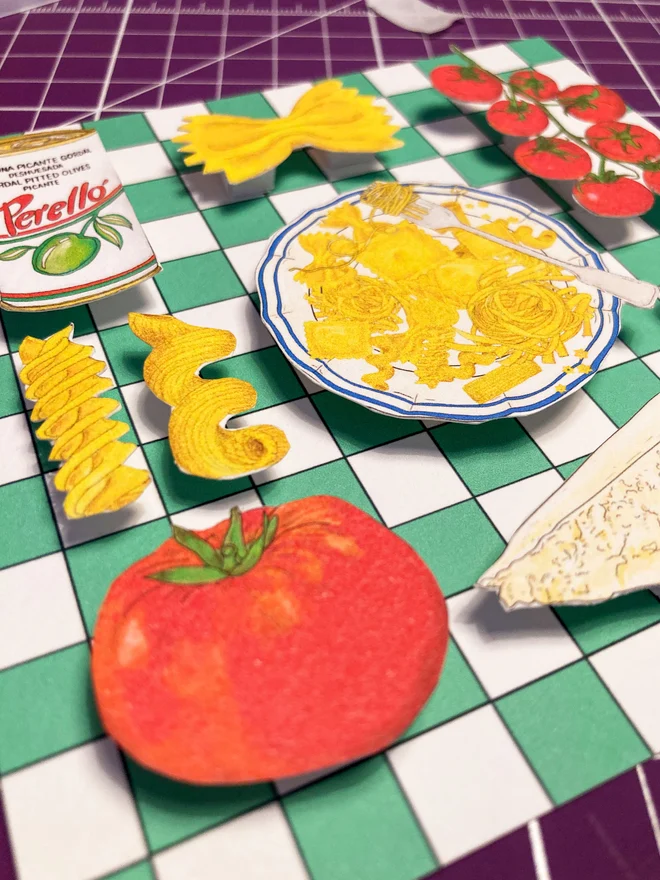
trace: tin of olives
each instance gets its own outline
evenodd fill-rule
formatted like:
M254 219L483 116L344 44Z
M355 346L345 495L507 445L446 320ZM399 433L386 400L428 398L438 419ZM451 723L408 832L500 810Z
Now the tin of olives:
M160 271L158 262L96 132L91 130L57 130L0 139L0 307L11 310L38 311L69 307L113 294L139 283Z

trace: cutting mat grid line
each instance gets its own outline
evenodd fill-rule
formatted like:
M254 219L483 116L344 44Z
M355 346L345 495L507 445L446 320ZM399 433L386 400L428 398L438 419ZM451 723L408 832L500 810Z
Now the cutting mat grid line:
M82 5L64 2L0 20L0 53L7 52L0 66L0 134L74 123L97 115L108 116L226 96L331 76L339 76L376 66L447 54L451 41L466 49L499 41L542 36L552 41L562 53L580 63L592 77L619 90L629 105L646 116L659 117L660 60L656 50L660 20L657 4L554 0L446 0L442 6L465 17L444 34L428 38L402 31L377 16L371 22L363 0L321 0L300 5L226 0L203 6L181 0L159 0L151 4L82 1Z

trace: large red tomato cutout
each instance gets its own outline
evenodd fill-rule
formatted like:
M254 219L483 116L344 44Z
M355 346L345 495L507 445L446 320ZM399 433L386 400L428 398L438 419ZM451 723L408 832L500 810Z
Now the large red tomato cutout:
M139 763L171 778L201 784L248 783L298 774L349 761L387 747L408 727L438 682L449 634L444 600L432 573L409 545L365 513L341 499L319 496L242 514L234 510L230 519L198 534L174 527L174 536L115 580L100 610L93 643L92 678L101 719L109 734Z

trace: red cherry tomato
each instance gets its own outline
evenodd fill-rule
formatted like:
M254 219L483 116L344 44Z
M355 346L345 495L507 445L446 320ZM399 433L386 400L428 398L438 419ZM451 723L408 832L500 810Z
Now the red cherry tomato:
M544 74L534 70L521 70L514 73L509 77L509 82L525 94L540 101L550 100L556 97L560 91L554 80Z
M138 762L164 775L199 784L241 784L293 775L341 763L382 750L407 728L437 683L448 642L447 611L435 577L414 550L395 534L351 504L337 498L317 496L285 503L275 509L250 510L198 533L178 531L156 550L132 565L113 582L100 610L93 641L92 676L100 716L109 734Z
M613 160L638 162L657 157L660 153L660 139L654 134L639 126L615 121L613 122L601 123L591 126L586 132L587 141L592 148L602 155Z
M604 86L603 85L576 85L563 90L558 96L558 100L568 114L576 118L590 122L600 122L613 121L621 118L626 111L625 103L616 92Z
M644 214L652 208L654 203L654 196L646 187L637 181L627 177L618 177L614 175L610 180L600 180L594 174L577 182L573 189L572 194L575 201L588 211L599 216L615 218L627 218L634 217Z
M660 194L660 162L651 163L650 166L643 171L643 179L646 186L654 192Z
M446 65L435 68L430 75L432 84L437 91L454 100L482 103L490 103L498 98L502 91L502 86L499 80L491 74L473 66Z
M495 130L504 134L518 136L528 136L540 134L546 128L548 121L547 115L536 105L521 101L514 103L504 100L495 103L489 109L486 114L487 121Z
M570 180L580 178L591 171L591 159L588 153L578 145L566 140L556 137L548 138L540 137L519 145L514 152L514 160L527 172L545 179L556 180Z

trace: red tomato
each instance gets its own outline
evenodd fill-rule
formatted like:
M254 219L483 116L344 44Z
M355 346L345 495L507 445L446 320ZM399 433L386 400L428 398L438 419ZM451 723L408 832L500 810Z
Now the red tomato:
M348 761L384 749L407 728L436 685L446 651L448 636L446 606L433 574L408 544L356 507L340 499L319 496L241 514L235 509L230 520L198 533L175 528L175 536L115 579L101 608L93 641L92 677L101 720L109 733L136 761L166 776L201 784L248 783L298 774Z
M625 103L616 92L602 85L576 85L563 90L558 96L558 100L568 114L576 118L590 122L600 122L613 121L621 118L626 111Z
M578 145L570 141L556 137L548 138L540 137L519 145L514 152L514 159L525 171L539 177L552 180L570 180L582 177L591 170L591 159L588 153Z
M544 74L534 70L521 70L514 73L509 77L509 82L525 94L540 101L550 100L556 97L559 91L558 87L554 80Z
M584 179L577 182L573 189L572 194L576 202L588 211L599 216L615 218L623 218L634 217L644 214L652 208L654 203L654 196L647 188L637 181L627 177L614 175L614 172L606 172L606 179L600 179L595 175L590 175Z
M489 109L486 114L487 121L495 130L507 135L522 136L528 136L540 134L547 127L548 117L538 106L522 101L514 103L504 100L495 103Z
M654 192L660 194L660 162L656 162L654 163L649 163L649 165L643 172L643 178L645 185Z
M608 122L594 125L587 129L586 136L589 145L601 155L614 160L638 162L654 158L660 154L660 139L654 134L639 126L620 122Z
M491 74L473 66L445 65L436 68L432 71L430 76L432 84L439 92L454 100L481 103L490 103L498 98L502 91L502 86L499 80Z

